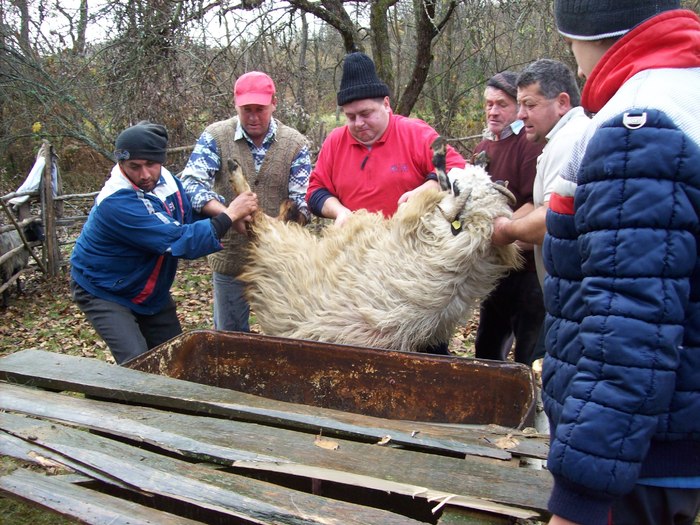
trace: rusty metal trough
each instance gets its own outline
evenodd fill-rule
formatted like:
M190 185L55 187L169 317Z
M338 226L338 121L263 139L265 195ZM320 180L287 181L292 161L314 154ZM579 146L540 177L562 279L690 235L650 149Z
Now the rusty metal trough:
M493 424L519 429L532 423L535 404L535 382L531 369L521 364L471 359L462 357L411 353L268 336L251 333L204 331L187 332L127 363L127 367L137 370L256 395L276 400L338 410L388 419L457 424Z

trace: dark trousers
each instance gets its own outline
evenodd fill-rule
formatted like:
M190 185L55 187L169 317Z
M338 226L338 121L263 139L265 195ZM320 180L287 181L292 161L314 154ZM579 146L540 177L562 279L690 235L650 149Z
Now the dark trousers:
M633 491L614 503L611 511L609 525L693 525L700 510L700 489L681 489L657 487L637 484Z
M90 294L78 285L75 281L71 280L71 290L72 298L99 335L107 344L117 364L121 364L140 355L166 341L182 333L181 326L177 316L175 304L171 297L165 308L153 315L141 315L119 304L96 297Z
M542 292L536 272L524 271L510 272L496 287L480 306L480 318L475 341L475 357L485 359L506 360L515 339L514 360L527 365L531 364L544 319L545 313Z

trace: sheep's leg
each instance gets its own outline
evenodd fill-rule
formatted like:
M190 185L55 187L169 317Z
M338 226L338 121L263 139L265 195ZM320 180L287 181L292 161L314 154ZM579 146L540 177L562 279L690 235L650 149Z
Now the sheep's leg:
M243 172L239 164L232 159L228 159L227 164L227 181L231 186L236 196L248 191L250 191L250 187L243 174ZM246 233L249 238L253 238L254 236L252 229L252 224L249 222L245 224Z
M297 204L291 199L286 199L280 204L277 219L283 222L293 222L304 226L307 221L306 217L300 210Z
M433 162L441 189L444 191L449 191L450 187L449 180L446 174L446 147L447 143L443 137L436 138L431 147L433 151Z
M228 181L231 185L235 193L239 195L247 191L250 191L250 187L243 174L243 172L239 164L232 159L228 159L227 163L228 173Z
M235 194L239 195L244 192L250 191L250 187L239 164L232 159L228 159L227 164L227 179ZM277 218L285 222L295 222L303 226L306 222L306 217L300 212L296 203L290 199L287 199L280 204L279 213ZM259 220L262 213L256 213L253 219ZM248 223L247 228L250 237L251 236L250 227Z

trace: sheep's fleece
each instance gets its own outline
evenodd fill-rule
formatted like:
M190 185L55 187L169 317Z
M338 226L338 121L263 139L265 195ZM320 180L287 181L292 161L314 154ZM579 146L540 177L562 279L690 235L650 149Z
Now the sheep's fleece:
M497 247L490 243L493 218L512 214L504 192L497 189L482 168L468 165L465 169L452 169L448 176L457 196L450 191L427 190L401 205L393 218L386 219L379 213L357 212L341 227L329 226L319 237L295 224L272 220L256 221L249 261L241 278L247 285L247 297L264 333L278 336L406 351L415 351L449 340L459 322L463 322L508 270L520 265L520 257L515 246Z

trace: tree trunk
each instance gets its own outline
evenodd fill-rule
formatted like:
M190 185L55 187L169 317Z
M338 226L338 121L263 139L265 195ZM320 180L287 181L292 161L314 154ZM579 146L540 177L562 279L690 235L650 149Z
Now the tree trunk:
M394 71L391 53L390 39L389 37L387 12L389 8L396 4L397 0L375 0L371 2L370 17L371 42L373 57L379 78L387 84L390 88L392 99L398 101L398 86L395 85L394 78Z

